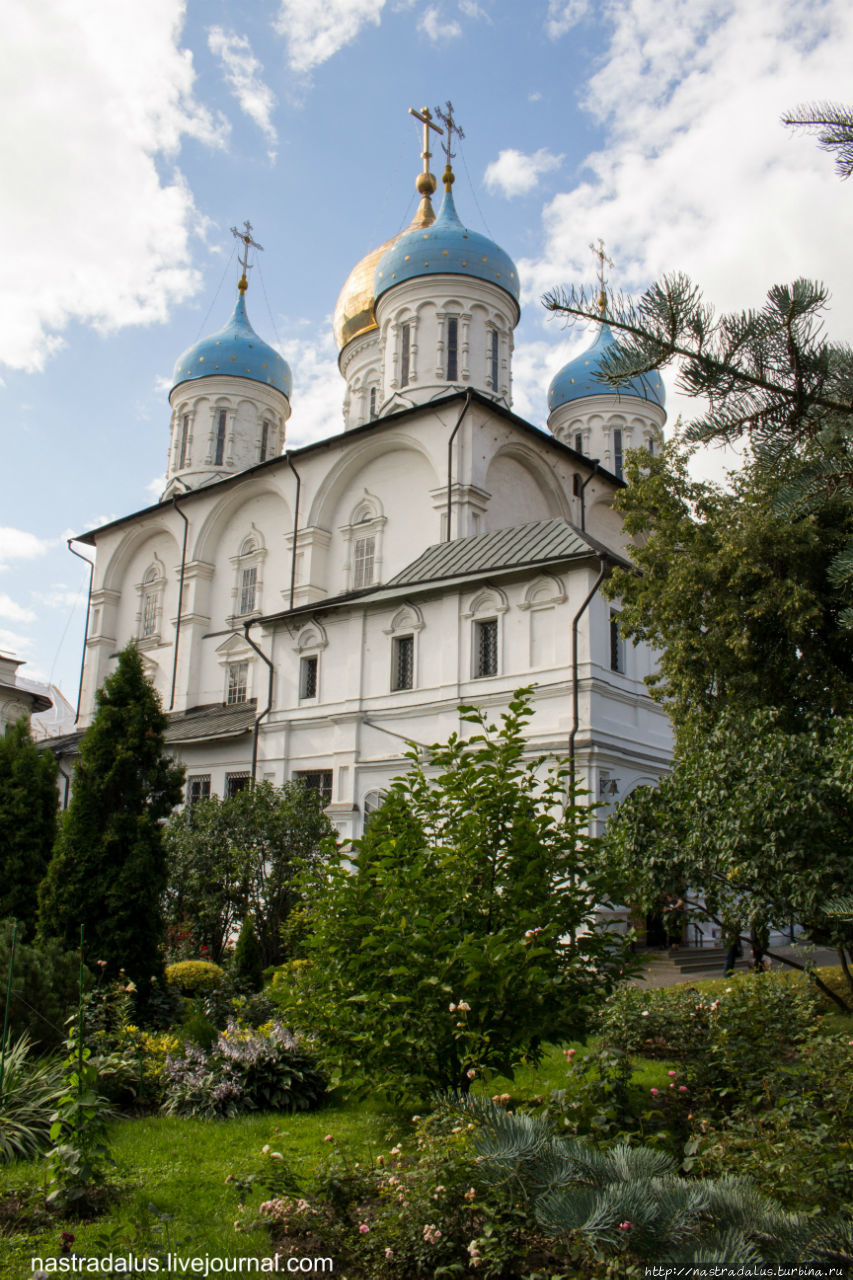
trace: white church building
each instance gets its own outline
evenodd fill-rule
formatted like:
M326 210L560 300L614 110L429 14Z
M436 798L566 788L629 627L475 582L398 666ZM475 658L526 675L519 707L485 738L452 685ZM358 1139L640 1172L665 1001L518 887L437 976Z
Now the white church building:
M598 591L609 568L625 561L621 520L613 508L626 448L658 448L665 419L663 386L657 373L612 390L596 378L597 361L612 338L604 324L591 348L557 372L548 392L547 432L512 412L513 331L520 315L518 274L508 253L461 221L454 204L449 156L439 211L426 146L418 212L409 227L359 261L344 285L333 316L343 387L343 420L335 434L302 448L287 448L293 382L294 421L298 421L298 373L250 325L246 304L249 226L234 312L222 329L185 351L174 366L166 489L159 503L87 533L75 541L95 548L78 729L91 722L97 690L129 640L135 640L169 717L169 749L187 768L187 798L232 794L255 778L279 784L298 777L321 792L341 837L355 836L404 762L405 744L441 741L460 726L458 704L475 703L497 717L521 685L535 685L530 752L569 755L594 798L617 799L660 776L672 758L669 722L642 684L654 661L647 647L623 645L614 622L618 607ZM73 737L57 749L73 754Z

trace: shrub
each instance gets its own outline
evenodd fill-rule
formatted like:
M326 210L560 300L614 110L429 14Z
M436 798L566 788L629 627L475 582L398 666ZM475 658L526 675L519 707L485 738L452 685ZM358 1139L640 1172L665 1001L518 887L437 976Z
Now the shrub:
M689 986L647 991L622 986L608 999L598 1023L604 1044L623 1052L682 1059L689 1067L692 1084L723 1096L730 1090L742 1091L746 1086L776 1072L806 1038L815 1024L819 1003L816 991L803 983L789 981L784 974L757 972L733 978L729 986L712 997Z
M0 1098L0 1161L7 1162L16 1159L31 1159L45 1149L48 1143L52 1112L62 1087L62 1063L56 1056L36 1059L32 1052L32 1043L27 1035L23 1034L7 1045L4 1063L4 1073Z
M184 960L169 965L166 969L166 980L169 986L179 991L187 997L212 991L221 985L224 978L224 973L221 967L211 962L198 960Z
M179 1055L167 1057L163 1074L165 1082L165 1110L174 1114L206 1116L232 1116L248 1110L302 1111L316 1108L325 1096L326 1080L311 1052L277 1022L258 1030L242 1029L232 1022L207 1052L198 1046L187 1045Z
M253 917L250 912L244 919L234 953L232 965L235 976L251 991L256 992L262 990L264 978L264 967L263 958L254 927Z
M67 951L54 939L45 940L36 945L22 945L19 937L15 947L13 977L9 1009L9 1033L15 1037L27 1036L36 1051L52 1050L62 1045L65 1036L64 1025L70 1010L78 1001L80 968L79 952ZM0 972L3 976L3 994L8 973L11 947L12 921L4 921L0 927ZM84 970L84 983L92 982L88 970Z

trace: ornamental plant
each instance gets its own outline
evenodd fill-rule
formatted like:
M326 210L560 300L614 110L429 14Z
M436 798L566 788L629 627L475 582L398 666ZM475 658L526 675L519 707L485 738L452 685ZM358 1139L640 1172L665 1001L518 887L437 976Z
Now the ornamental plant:
M531 714L531 689L519 690L497 726L475 707L459 708L466 731L420 755L412 751L410 771L396 780L362 841L307 883L306 943L308 959L285 1007L292 1023L314 1032L340 1075L352 1086L379 1090L392 1097L422 1096L434 1088L467 1091L478 1076L495 1071L509 1076L521 1060L538 1061L544 1040L578 1036L626 962L619 941L598 922L595 908L608 900L608 887L597 867L597 842L589 833L590 810L570 787L566 766L527 756L524 731Z
M321 1102L326 1092L326 1081L312 1051L277 1022L258 1030L241 1028L232 1021L207 1052L197 1045L186 1044L179 1054L167 1056L163 1073L165 1092L164 1110L173 1114L203 1116L232 1116L252 1110L300 1111L315 1109Z

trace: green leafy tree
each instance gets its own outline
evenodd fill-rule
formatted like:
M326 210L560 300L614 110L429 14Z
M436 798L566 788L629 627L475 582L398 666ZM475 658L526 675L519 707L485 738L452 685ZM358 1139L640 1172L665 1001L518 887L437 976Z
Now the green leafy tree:
M790 733L783 726L781 714L765 709L747 713L728 708L711 729L696 728L680 737L679 757L671 774L655 788L641 788L628 797L611 819L604 838L608 860L627 898L651 910L667 892L679 890L696 916L720 923L738 921L744 938L800 922L813 942L838 949L853 998L853 923L827 910L834 900L853 894L853 719L847 717ZM701 896L684 893L684 885L701 888Z
M143 1005L153 979L163 971L159 949L163 933L162 900L166 879L166 865L160 824L181 798L183 770L166 756L164 746L165 717L155 690L145 677L139 653L132 643L120 653L117 667L97 693L95 718L81 741L74 774L72 796L40 894L40 932L46 937L57 937L69 947L79 944L80 926L84 925L86 954L106 961L106 975L115 977L122 968L136 982Z
M435 1087L467 1090L477 1073L496 1071L510 1074L521 1059L538 1060L543 1040L579 1034L591 1008L606 994L623 961L619 942L597 922L595 908L607 899L606 885L596 866L596 841L588 834L589 807L566 800L567 771L560 763L547 771L526 756L524 729L530 714L530 690L521 690L497 727L475 708L461 707L461 718L472 732L431 748L423 760L412 752L412 768L394 783L355 853L344 853L309 886L307 942L308 961L288 1012L293 1021L314 1032L347 1079L398 1096L418 1096Z
M22 719L7 727L4 737L0 738L0 918L9 917L19 920L19 937L34 934L37 918L37 891L48 865L56 835L58 796L56 784L57 767L55 759L48 751L40 752L33 741L26 720Z
M335 831L323 810L321 796L298 782L288 782L278 789L266 781L225 800L215 798L199 801L172 816L164 831L169 860L167 904L168 919L177 926L187 920L193 927L196 943L207 948L210 958L220 962L230 938L250 913L264 968L282 961L285 947L281 932L300 899L296 876L305 868L321 863L334 845Z
M688 468L695 449L676 437L656 457L639 450L628 454L625 473L628 484L615 501L634 540L629 550L636 570L615 569L604 590L620 602L620 627L629 638L649 643L659 651L659 672L648 681L652 696L664 703L678 730L697 721L709 726L727 709L774 708L791 729L817 718L853 712L853 644L840 619L852 593L829 569L853 530L853 511L837 497L824 503L818 511L793 518L780 510L776 499L799 465L795 459L769 468L752 459L731 477L728 489L691 478Z

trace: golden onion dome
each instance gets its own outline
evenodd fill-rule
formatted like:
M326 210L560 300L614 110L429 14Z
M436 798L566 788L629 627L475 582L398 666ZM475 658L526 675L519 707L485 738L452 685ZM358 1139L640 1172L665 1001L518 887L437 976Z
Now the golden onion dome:
M370 252L353 268L342 289L336 304L333 319L334 332L339 351L343 349L352 339L377 327L374 312L374 277L377 264L382 255L404 235L413 230L429 226L436 220L430 197L436 186L434 178L429 174L420 174L416 185L421 197L417 212L409 226Z

